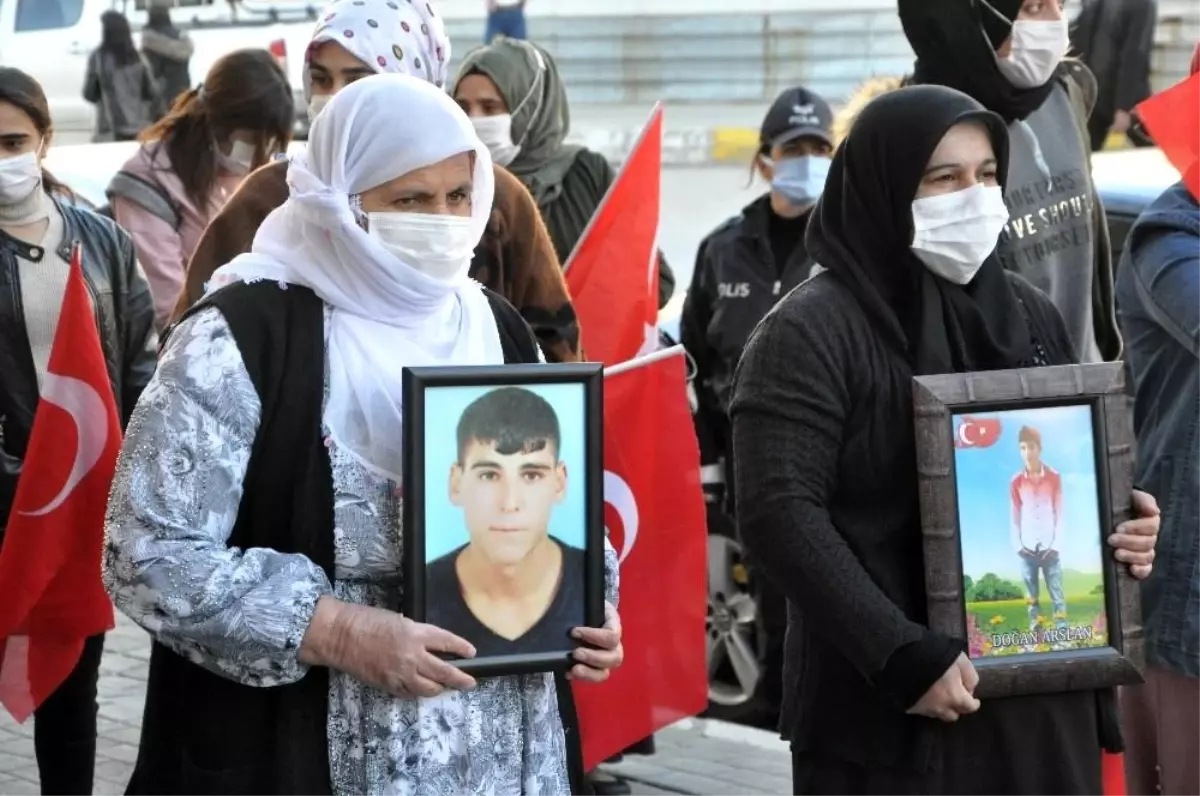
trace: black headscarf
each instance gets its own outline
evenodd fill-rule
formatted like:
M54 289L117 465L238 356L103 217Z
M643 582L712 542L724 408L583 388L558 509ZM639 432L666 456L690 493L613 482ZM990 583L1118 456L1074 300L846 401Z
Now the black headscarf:
M1033 89L1015 88L997 67L995 50L1011 35L1011 22L1016 20L1022 4L1021 0L989 0L991 8L985 6L983 0L899 0L899 14L905 34L917 58L912 82L916 84L937 84L957 89L975 98L986 108L998 114L1007 122L1025 119L1042 105L1053 88L1053 80Z
M917 86L898 89L881 95L863 108L833 160L824 191L811 217L805 240L811 257L850 287L883 334L897 341L917 374L980 371L1017 367L1033 359L1033 344L1015 295L994 252L967 286L959 286L932 274L910 249L914 233L911 207L930 158L947 131L959 122L981 122L989 132L1002 181L1008 166L1008 136L1003 120L963 93L939 86Z

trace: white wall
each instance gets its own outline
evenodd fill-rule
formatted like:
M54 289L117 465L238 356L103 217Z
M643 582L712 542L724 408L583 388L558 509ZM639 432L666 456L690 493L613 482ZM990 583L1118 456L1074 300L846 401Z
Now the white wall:
M527 0L526 12L528 16L674 16L732 14L738 15L816 10L836 10L843 11L887 9L896 7L896 0L758 0ZM448 19L483 18L486 14L485 0L434 0L440 13Z

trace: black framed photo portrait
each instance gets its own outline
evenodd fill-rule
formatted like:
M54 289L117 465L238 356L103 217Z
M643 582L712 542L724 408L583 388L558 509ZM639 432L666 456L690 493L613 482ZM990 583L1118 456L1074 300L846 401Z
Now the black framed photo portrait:
M923 377L913 380L917 459L930 628L966 641L968 654L981 679L975 693L981 698L1094 689L1141 682L1144 654L1139 588L1127 567L1116 562L1106 538L1131 515L1133 461L1131 421L1120 362Z
M405 452L403 494L404 612L413 619L440 627L468 640L477 650L473 659L450 659L475 677L568 669L577 643L570 633L579 626L601 627L604 621L604 552L602 403L603 375L601 363L411 368L404 370L403 397Z

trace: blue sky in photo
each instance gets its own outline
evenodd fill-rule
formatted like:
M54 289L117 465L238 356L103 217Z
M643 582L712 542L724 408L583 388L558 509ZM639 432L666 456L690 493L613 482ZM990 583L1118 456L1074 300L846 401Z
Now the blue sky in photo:
M987 448L955 448L955 461L964 572L976 580L988 572L1020 582L1018 558L1010 542L1011 513L1010 480L1024 467L1017 442L1020 429L1027 424L1042 433L1042 462L1059 472L1063 481L1064 534L1058 546L1064 568L1092 574L1101 572L1102 560L1099 508L1096 496L1097 478L1095 467L1091 407L1086 405L1013 410L981 414L965 412L951 420L956 432L964 414L973 418L998 418L1001 422L999 441Z
M468 536L461 509L449 502L449 474L457 454L457 425L462 414L470 403L497 387L489 386L452 386L428 388L425 397L426 517L426 561L432 561L468 542ZM585 392L583 384L575 383L513 385L524 387L546 399L556 409L563 446L559 456L567 466L567 495L551 514L550 534L566 544L580 548L585 547L586 483L584 467L586 456Z

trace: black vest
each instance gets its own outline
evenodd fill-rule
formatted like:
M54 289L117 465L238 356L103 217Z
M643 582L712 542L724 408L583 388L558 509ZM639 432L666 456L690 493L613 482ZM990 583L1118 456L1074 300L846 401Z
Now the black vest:
M270 281L229 286L200 301L187 315L209 305L220 309L229 325L262 404L261 419L248 464L241 504L228 544L243 549L257 547L305 555L334 579L332 469L320 435L325 361L323 303L310 289L293 286L283 289ZM299 683L255 689L214 674L155 642L152 649L138 760L127 794L329 794L331 790L327 738L328 669L313 667ZM499 329L506 364L538 362L538 350L532 332L516 310L500 296L486 292ZM582 762L575 708L568 682L558 675L557 692L566 738L573 792L581 792Z

